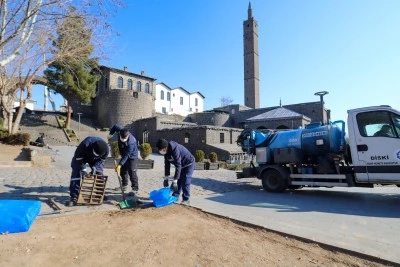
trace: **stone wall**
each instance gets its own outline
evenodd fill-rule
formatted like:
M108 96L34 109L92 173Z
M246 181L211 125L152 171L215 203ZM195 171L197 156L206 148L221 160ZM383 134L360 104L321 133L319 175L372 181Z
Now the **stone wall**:
M137 91L137 82L140 81L141 83L141 92L145 93L145 88L146 84L149 84L149 93L154 97L156 93L155 82L145 78L138 75L132 75L128 73L124 74L125 73L121 71L120 73L110 72L109 73L109 88L112 90L119 90L123 89L128 90L128 80L131 79L132 81L132 89L133 91ZM119 88L118 85L118 80L119 76L123 78L123 88Z
M97 106L97 118L98 124L102 127L110 127L117 123L123 126L127 126L136 120L152 116L154 104L152 95L141 92L135 92L135 94L129 90L111 90L100 92L96 100ZM133 96L136 94L137 97Z
M159 138L163 138L169 141L172 140L183 145L194 155L196 150L203 150L207 156L210 152L216 152L220 160L230 160L230 151L234 150L238 150L236 143L237 138L240 134L242 130L223 127L198 126L198 127L177 128L157 130L156 133L152 133L149 139L150 143L153 148L153 151L157 151L156 144ZM221 134L225 136L222 144L221 142Z
M86 118L95 119L97 118L96 114L97 114L95 109L94 106L94 102L87 104L83 104L78 101L71 101L71 105L73 112L73 114L74 118L78 118L77 112L78 113L82 113Z
M231 126L230 117L229 113L225 112L220 112L216 111L214 112L209 112L195 113L188 115L191 121L195 122L199 125L208 125L225 127L229 127Z
M155 132L156 134L157 128L158 118L154 117L142 119L135 121L130 125L128 127L139 143L140 144L145 142L148 143L153 144L151 143L158 141L154 139L157 137L152 138Z

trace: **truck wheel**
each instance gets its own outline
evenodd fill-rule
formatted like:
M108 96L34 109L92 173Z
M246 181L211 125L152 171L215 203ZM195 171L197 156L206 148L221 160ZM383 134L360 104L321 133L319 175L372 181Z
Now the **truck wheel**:
M272 169L271 169L262 173L262 185L264 189L265 190L269 192L284 192L287 186L287 182L280 172L276 170Z

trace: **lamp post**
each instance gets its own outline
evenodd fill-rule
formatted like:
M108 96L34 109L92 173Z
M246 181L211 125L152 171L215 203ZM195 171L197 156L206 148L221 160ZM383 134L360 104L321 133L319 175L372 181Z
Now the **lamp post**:
M324 117L324 103L323 99L324 95L326 95L330 93L327 91L319 91L321 92L317 92L313 95L316 95L320 97L321 111L323 112L321 113L322 117L321 121L323 125L327 123L325 122Z
M80 133L80 120L82 113L77 113L78 117L78 130Z

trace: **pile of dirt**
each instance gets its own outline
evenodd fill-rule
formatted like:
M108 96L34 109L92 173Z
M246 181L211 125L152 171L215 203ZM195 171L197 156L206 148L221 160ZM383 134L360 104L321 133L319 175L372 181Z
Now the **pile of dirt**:
M303 242L263 230L242 226L226 219L207 214L193 208L180 205L174 205L158 209L152 208L137 210L128 210L36 219L29 232L1 236L0 251L0 258L3 266L69 266L73 265L84 266L244 266L383 266L383 265L342 253L325 249L316 244Z

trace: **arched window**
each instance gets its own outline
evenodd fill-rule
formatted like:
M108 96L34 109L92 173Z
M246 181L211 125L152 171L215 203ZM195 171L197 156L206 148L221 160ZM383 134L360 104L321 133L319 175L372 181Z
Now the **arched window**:
M190 143L190 134L189 133L185 133L184 142L184 143L188 144L186 143Z
M146 83L145 86L145 93L149 93L148 94L150 93L149 83Z
M171 96L170 92L167 92L167 101L168 101L172 100L171 99L170 100Z
M198 100L199 99L195 98L195 106L198 106Z
M118 88L123 88L123 78L122 77L118 77Z
M136 88L138 92L141 92L141 82L139 81L138 80Z
M143 132L143 139L142 143L148 143L149 136L149 132L146 128Z
M133 84L132 79L128 79L128 84L127 82L128 90L132 90L133 88Z
M162 89L161 94L160 98L161 96L161 100L164 100L164 91Z

